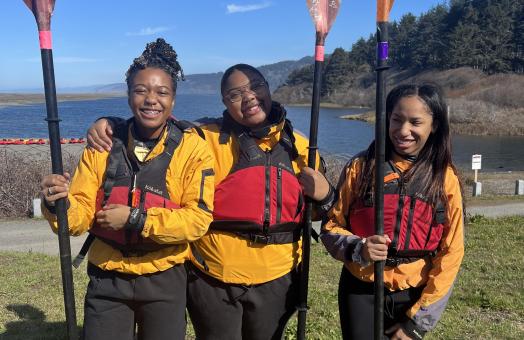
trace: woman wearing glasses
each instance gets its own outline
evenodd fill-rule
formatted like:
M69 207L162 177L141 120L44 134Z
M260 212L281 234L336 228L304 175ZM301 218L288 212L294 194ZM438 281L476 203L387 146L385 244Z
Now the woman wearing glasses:
M191 246L192 254L188 267L188 309L198 339L280 339L288 320L295 310L298 298L298 282L297 267L301 260L300 236L305 194L316 201L319 210L334 198L334 191L321 173L307 167L307 139L294 131L286 116L286 110L278 103L272 101L267 82L261 73L251 65L237 64L225 71L221 83L222 100L226 108L221 118L204 122L201 127L215 156L215 191L213 221L207 234ZM92 145L103 145L106 124L100 120L89 132L88 139Z

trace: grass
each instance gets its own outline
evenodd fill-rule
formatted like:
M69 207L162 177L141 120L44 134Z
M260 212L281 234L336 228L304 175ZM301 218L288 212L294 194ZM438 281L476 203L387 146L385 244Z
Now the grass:
M521 270L524 266L524 217L511 217L496 219L473 216L466 227L466 255L451 299L436 329L427 335L426 339L524 339L524 283ZM65 339L64 311L58 258L34 253L0 252L0 339ZM313 243L312 250L309 301L310 308L307 319L308 339L340 339L337 299L337 287L341 264L330 257L321 244ZM87 283L84 264L82 268L74 271L77 317L81 326L83 299ZM285 333L285 339L295 339L296 318L292 318ZM193 333L189 326L188 338L193 339Z

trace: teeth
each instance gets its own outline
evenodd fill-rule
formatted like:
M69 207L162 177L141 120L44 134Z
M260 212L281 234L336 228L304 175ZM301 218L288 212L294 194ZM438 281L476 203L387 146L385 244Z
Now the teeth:
M148 115L155 115L159 113L161 111L155 110L143 110L141 111Z

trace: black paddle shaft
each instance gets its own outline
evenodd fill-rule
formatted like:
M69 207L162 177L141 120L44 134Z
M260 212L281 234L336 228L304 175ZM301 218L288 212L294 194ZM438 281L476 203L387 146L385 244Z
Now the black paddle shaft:
M384 235L384 227L383 223L384 215L384 168L383 166L385 159L386 113L385 115L386 81L385 72L389 67L387 63L388 59L388 22L377 22L377 59L376 70L377 74L376 95L376 113L375 136L375 184L374 188L375 214L375 235ZM379 340L383 339L384 329L384 273L385 261L376 261L374 264L374 339Z
M68 338L78 340L78 333L76 321L76 314L72 271L71 252L69 236L69 231L67 215L66 199L59 199L55 205L58 224L58 234L60 261L66 318ZM47 116L46 120L48 125L51 154L52 168L53 174L63 175L63 166L61 152L58 111L57 104L52 49L41 49L41 54L44 82Z
M302 242L302 258L300 274L299 296L297 330L297 338L301 340L305 339L306 327L306 322L308 290L310 255L312 220L312 200L306 197L305 221ZM314 70L313 92L311 112L310 132L309 137L308 167L315 169L318 148L317 143L321 85L323 62L316 60Z

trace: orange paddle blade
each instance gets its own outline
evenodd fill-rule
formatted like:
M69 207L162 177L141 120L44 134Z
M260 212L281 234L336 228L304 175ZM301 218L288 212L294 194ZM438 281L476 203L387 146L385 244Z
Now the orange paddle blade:
M49 31L50 29L51 16L53 12L55 4L55 0L23 0L24 2L33 13L37 22L38 27L39 31Z
M336 18L340 6L341 0L306 0L309 11L314 23L317 33L320 33L325 36L329 31Z
M387 22L389 19L389 15L393 5L394 1L395 0L377 0L377 22Z

